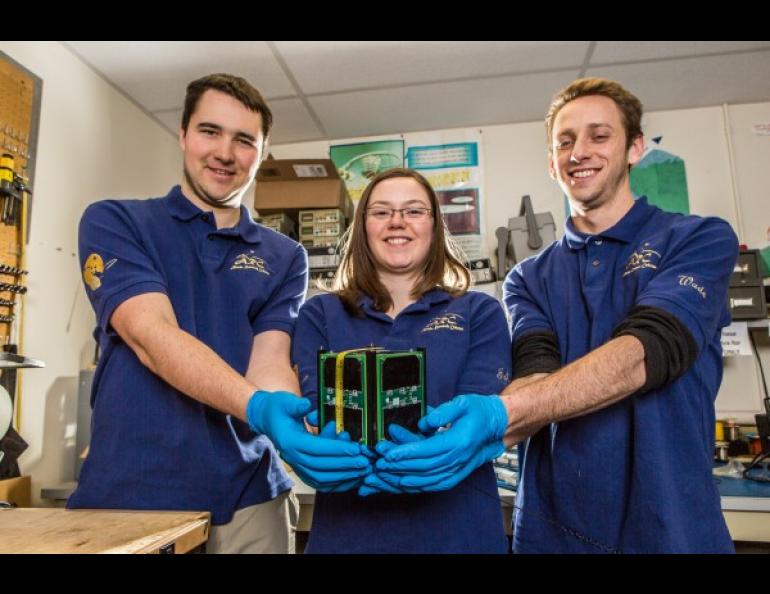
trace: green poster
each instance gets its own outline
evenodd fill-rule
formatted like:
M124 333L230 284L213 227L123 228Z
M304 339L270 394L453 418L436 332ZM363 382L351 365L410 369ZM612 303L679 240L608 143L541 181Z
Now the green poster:
M356 205L368 183L377 173L396 167L403 167L404 161L404 141L400 139L339 145L331 145L330 150L330 158L334 163L340 176L344 180L349 194Z
M761 260L764 267L762 271L763 278L770 277L770 245L761 249L760 252Z
M632 168L630 174L630 185L635 196L647 196L649 203L657 206L666 211L686 214L690 213L684 161L679 157L658 149L653 149L648 152L637 165Z

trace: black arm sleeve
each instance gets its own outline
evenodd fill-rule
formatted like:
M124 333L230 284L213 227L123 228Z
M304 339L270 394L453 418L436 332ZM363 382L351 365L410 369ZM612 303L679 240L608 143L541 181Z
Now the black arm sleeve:
M520 338L513 344L512 353L512 369L514 370L513 379L525 377L535 373L548 373L558 370L561 366L561 356L558 342L555 334L551 332L538 331L526 334Z
M660 308L640 306L633 309L628 316L613 332L613 338L629 334L639 339L643 346L645 355L646 384L641 388L641 392L647 392L669 384L686 373L698 355L697 345L692 335L685 325L672 314Z

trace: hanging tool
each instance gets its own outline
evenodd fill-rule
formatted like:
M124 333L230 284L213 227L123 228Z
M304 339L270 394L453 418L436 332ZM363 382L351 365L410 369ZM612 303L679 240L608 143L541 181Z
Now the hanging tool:
M26 293L28 289L26 286L15 284L4 283L0 283L0 292L8 291L14 293L22 294L22 295Z
M11 207L9 213L9 219L8 224L15 226L16 225L21 208L22 200L24 199L24 195L31 195L32 191L27 178L18 174L14 174L14 186L15 192L13 196L14 199L11 203Z
M14 181L14 158L12 154L8 153L4 153L0 158L0 200L2 201L0 205L0 220L5 224L8 209L13 200L13 196L15 192Z
M28 274L28 271L16 267L3 264L0 264L0 274L5 274L17 276L24 275Z

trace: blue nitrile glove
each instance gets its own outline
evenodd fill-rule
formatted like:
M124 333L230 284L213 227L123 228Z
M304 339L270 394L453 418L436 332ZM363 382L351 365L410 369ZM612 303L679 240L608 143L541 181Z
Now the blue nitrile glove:
M321 433L321 435L334 439L335 438L339 438L348 441L352 441L348 432L343 432L338 435L336 433L336 424L330 421ZM317 428L319 423L319 417L318 410L314 410L308 414L305 419L308 424ZM360 444L362 454L371 459L372 460L376 460L379 456L374 451L370 450L367 446ZM331 423L331 427L330 429L329 423Z
M384 456L389 450L398 445L409 443L421 440L428 436L432 435L435 431L434 429L429 429L425 435L413 433L404 427L395 423L388 425L388 430L391 440L381 440L376 447L376 457ZM427 407L427 415L430 415L436 408L429 405Z
M380 456L401 444L416 442L426 438L408 430L401 426L394 423L389 426L389 433L392 441L383 440L378 443L376 449ZM358 490L358 494L363 497L378 493L401 494L405 492L398 488L398 481L393 485L386 482L375 473L372 473L365 478L364 483Z
M308 432L302 421L312 407L309 400L284 391L272 392L256 391L247 404L247 417L249 424L254 431L269 437L282 457L305 483L319 491L326 492L344 491L355 487L373 469L371 461L363 454L359 445L343 439L331 439L327 434L315 436Z
M414 493L446 490L454 487L482 464L499 456L504 450L503 438L508 424L506 408L499 396L486 396L470 394L455 397L421 419L418 424L420 431L427 434L436 431L431 437L392 447L378 444L378 452L384 456L375 463L375 474L378 480L392 486L397 484L401 492ZM452 424L449 428L438 432L438 428ZM370 484L366 479L365 486Z
M345 431L338 434L336 432L336 425L334 421L329 421L319 435L322 438L341 441L351 443L351 438L349 432ZM352 490L362 485L363 481L363 476L346 481L343 481L331 488L324 491L326 492L340 492ZM359 445L361 452L364 456L369 457L368 452L368 448ZM317 425L318 420L317 415L313 419L309 414L308 421L315 420ZM373 472L373 465L369 471Z

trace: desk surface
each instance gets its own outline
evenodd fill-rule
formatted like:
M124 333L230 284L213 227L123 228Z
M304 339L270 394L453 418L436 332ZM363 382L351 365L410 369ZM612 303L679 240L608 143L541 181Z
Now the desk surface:
M734 479L722 477L714 477L720 490L722 510L733 540L765 542L770 542L770 513L755 513L758 512L770 512L770 484L761 484L741 479ZM312 524L312 511L314 502L315 490L303 483L293 472L289 474L295 482L295 491L301 505L299 530L309 531ZM506 533L510 535L511 525L511 514L515 499L515 493L509 490L499 489Z
M184 553L207 541L211 515L207 512L154 512L136 511L70 510L55 508L18 508L0 510L0 553Z
M760 483L743 479L714 476L723 502L722 509L731 509L725 505L725 500L731 500L735 498L748 498L757 499L760 511L770 511L770 483ZM301 504L312 504L314 500L315 490L307 485L292 471L289 475L295 483L295 492ZM515 499L515 491L499 488L498 491L503 504L512 505Z
M770 512L770 483L764 483L738 478L715 476L721 499L721 506L723 511L755 511Z
M770 513L756 513L760 512L770 512L770 484L762 484L744 480L715 476L721 497L721 506L734 540L759 541L770 542ZM289 474L295 483L295 492L301 505L298 530L308 531L311 527L315 490L304 484L293 472ZM510 531L510 515L516 493L499 488L506 528ZM66 499L74 488L74 483L44 489L42 494L43 498ZM5 538L0 543L0 552L9 552L5 547L7 542ZM2 516L0 512L0 531L5 537Z

